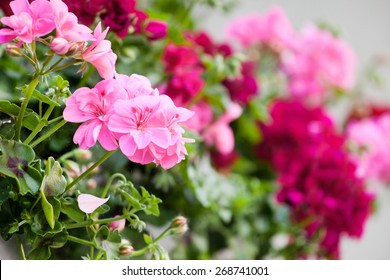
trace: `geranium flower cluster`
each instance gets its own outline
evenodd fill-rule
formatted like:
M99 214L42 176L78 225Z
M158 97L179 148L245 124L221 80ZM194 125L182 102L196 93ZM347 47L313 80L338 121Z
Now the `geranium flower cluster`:
M24 43L29 44L38 40L45 40L41 38L55 30L55 36L46 38L48 44L53 51L59 55L67 55L83 62L81 69L85 68L87 62L92 64L103 78L108 79L113 77L115 72L115 64L117 57L113 52L111 48L111 41L105 40L108 30L102 31L100 22L93 32L87 26L78 23L78 19L74 14L69 12L65 3L60 0L35 0L31 4L26 0L16 0L9 3L14 15L1 18L1 22L9 27L0 29L0 43L16 42L18 47Z
M171 76L165 89L165 93L171 97L175 102L177 104L185 105L201 92L205 83L202 78L203 70L198 53L196 51L194 47L183 45L176 45L171 43L167 45L164 51L163 58L166 73Z
M184 143L193 141L183 137L184 129L180 127L179 123L187 121L194 113L182 107L176 107L172 100L166 95L160 95L157 89L152 88L150 82L146 77L135 74L128 76L120 74L116 74L115 78L101 81L93 89L84 87L75 91L71 97L67 100L64 112L64 119L70 122L83 123L74 134L74 142L84 149L88 149L98 142L107 150L114 150L118 148L132 161L143 164L154 163L168 169L184 159L187 153Z
M275 100L270 111L272 122L260 125L263 139L257 150L261 158L270 161L277 172L280 189L277 194L277 200L289 206L292 218L295 222L303 224L308 238L319 238L321 247L317 253L320 256L335 258L339 257L339 246L340 238L344 233L354 237L361 237L363 230L364 224L371 210L373 195L365 191L363 180L356 176L356 165L350 158L345 149L345 139L335 131L333 122L320 107L309 108L299 101L284 100Z
M288 94L306 101L313 104L320 104L328 99L327 93L336 90L349 90L353 86L355 73L355 57L351 48L340 39L336 37L330 32L311 25L307 25L299 32L295 31L283 11L279 7L274 7L264 15L257 15L242 17L232 22L227 29L227 36L239 42L245 47L256 50L261 49L267 49L276 54L278 61L278 71L284 75L287 83Z
M149 18L146 12L143 11L136 8L137 2L136 0L114 0L110 1L102 0L83 0L79 1L69 0L64 0L71 12L75 13L82 23L88 26L92 25L98 16L103 21L104 25L108 27L121 38L125 37L129 34L142 34L151 40L156 40L164 38L167 33L167 25L164 21Z

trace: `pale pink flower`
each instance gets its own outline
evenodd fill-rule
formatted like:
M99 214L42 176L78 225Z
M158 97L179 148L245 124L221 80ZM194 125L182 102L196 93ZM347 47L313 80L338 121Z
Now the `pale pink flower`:
M305 27L301 33L297 38L295 44L290 53L283 56L282 61L282 69L285 73L288 80L290 93L297 98L309 99L315 103L323 102L326 93L329 89L341 89L346 90L351 88L354 82L355 68L355 57L353 52L350 47L327 31L318 29L317 27L310 25Z
M357 175L362 178L370 179L379 182L390 184L390 172L389 174L390 166L390 114L385 114L381 116L355 121L349 124L346 131L350 142L355 151L354 156L357 163Z
M116 54L112 52L111 46L111 42L107 40L104 40L106 36L109 29L107 28L102 32L100 21L95 29L93 34L94 40L91 45L81 52L81 56L83 60L92 64L96 69L101 77L105 79L109 79L114 77L115 73L115 63L117 58Z
M80 194L77 198L78 205L81 211L82 211L87 214L93 213L96 209L105 203L109 200L109 197L104 199L102 198L97 197L93 195L87 194Z
M155 96L159 95L159 93L157 89L153 89L149 80L149 79L141 75L135 74L131 74L133 75L129 76L122 74L117 74L119 73L115 74L115 78L119 83L125 89L128 94L128 98L130 99L141 95L151 95Z
M204 101L200 101L190 108L194 112L194 116L187 121L185 122L185 126L189 129L195 131L199 133L208 126L209 126L213 118L213 110L211 106L206 102Z
M26 0L15 0L10 3L10 6L14 14L9 17L2 17L1 22L5 25L9 27L9 28L0 29L0 43L5 43L16 39L24 43L32 43L37 38L46 35L52 31L55 27L53 12L49 2L46 0L34 0L31 4Z
M210 125L202 134L203 138L205 142L208 146L215 146L218 152L225 155L231 153L234 148L234 136L233 131L229 124L236 119L242 114L242 108L236 103L232 103L225 113L220 116L220 118Z
M113 104L118 100L127 98L126 92L115 79L110 80L105 80L100 82L92 89L85 87L78 89L67 100L65 109L63 113L65 120L77 123L84 122L78 129L75 134L73 139L76 144L79 144L81 149L88 149L94 145L98 141L107 150L113 150L117 148L117 142L115 136L107 127L108 116L113 108Z
M126 219L120 219L122 220L118 220L110 223L109 225L109 229L110 231L119 230L117 231L122 232L124 229L126 225ZM119 215L114 216L117 217L119 217Z
M184 143L192 140L181 137L184 131L178 124L187 121L194 113L182 107L176 107L171 99L165 95L146 95L158 93L158 91L140 90L149 88L148 84L138 76L134 76L139 80L141 80L145 87L135 85L132 89L134 93L131 92L130 87L128 94L135 97L127 100L121 100L115 103L114 108L108 122L108 126L111 131L115 132L119 139L119 146L121 150L131 161L143 164L147 164L153 162L160 165L164 168L169 168L183 160L186 154Z
M244 47L247 47L256 44L263 44L277 51L281 51L282 49L290 47L294 38L294 31L290 22L282 9L278 7L273 7L263 15L258 14L245 16L238 18L230 23L226 30L226 33L229 38L239 41Z
M51 48L58 54L63 54L67 53L72 46L76 43L84 43L88 41L93 39L92 30L88 27L82 24L79 24L77 18L74 14L69 12L66 4L60 0L50 0L51 5L54 13L54 17L56 28L56 37L51 44ZM67 43L66 45L65 40Z

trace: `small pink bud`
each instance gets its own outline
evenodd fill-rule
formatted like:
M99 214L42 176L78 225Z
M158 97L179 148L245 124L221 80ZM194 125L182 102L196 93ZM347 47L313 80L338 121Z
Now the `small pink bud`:
M89 179L87 182L87 189L89 190L93 190L97 187L97 183L95 179Z
M124 239L122 239L121 244L119 250L119 254L122 256L129 256L134 252L134 248L133 247L128 240Z
M76 149L74 152L75 157L79 159L88 160L90 160L92 157L92 152L88 150Z
M187 220L186 218L182 216L178 216L172 221L170 226L173 234L181 234L185 233L188 229Z
M164 38L167 34L168 27L167 23L159 20L150 20L147 24L145 28L145 32L147 37L151 40L156 40Z
M63 55L67 53L71 47L71 45L66 39L58 37L59 38L54 38L50 45L50 48L55 52L60 55Z
M6 46L6 50L9 55L14 57L18 57L22 56L22 53L20 47L19 47L15 45L9 44L7 45Z
M126 223L126 219L120 219L122 220L115 221L109 224L109 227L110 231L114 231L116 229L120 232L122 232L124 230ZM117 217L119 217L119 215L114 216Z

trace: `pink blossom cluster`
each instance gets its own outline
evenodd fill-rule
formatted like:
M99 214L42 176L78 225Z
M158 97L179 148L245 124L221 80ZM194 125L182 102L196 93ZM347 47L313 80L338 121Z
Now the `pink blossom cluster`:
M152 88L150 82L146 77L135 74L128 76L120 74L116 74L115 78L101 81L93 88L84 87L76 90L68 100L63 114L66 121L83 124L77 130L74 136L74 142L84 149L88 149L98 142L107 150L114 150L118 148L132 161L143 164L154 163L167 169L172 167L183 159L187 153L184 143L194 141L183 137L184 129L178 124L187 121L194 113L182 107L176 107L172 100L166 95L160 95L157 89Z
M276 100L270 110L272 121L268 124L261 124L263 139L257 150L261 158L269 161L277 172L280 189L277 194L277 200L288 205L290 209L292 220L299 224L304 222L307 238L313 238L316 234L320 234L320 248L317 253L319 257L324 256L338 259L340 239L343 234L359 238L362 234L365 222L370 213L373 195L365 191L363 180L356 176L356 166L345 149L345 139L336 132L333 122L320 107L309 108L299 101L290 101Z
M49 43L52 50L59 55L68 55L85 63L91 63L102 77L106 79L113 78L115 71L115 64L117 57L113 52L111 48L111 41L105 40L108 30L102 31L100 22L93 32L87 26L78 23L78 19L73 13L69 12L65 3L60 0L35 0L30 3L26 0L16 0L9 3L13 13L10 17L2 17L1 22L9 27L0 29L0 43L7 43L15 40L19 46L24 43L31 43L55 30L55 38L49 37L50 41Z
M177 104L185 105L201 92L205 84L202 75L204 70L197 52L193 47L184 45L177 45L170 43L165 49L163 55L163 61L165 68L165 70L170 76L168 83L165 89L165 93L171 97L175 102Z
M308 24L296 38L294 45L282 58L282 70L287 76L289 92L296 98L301 98L309 101L315 104L319 104L325 100L327 91L334 89L347 90L351 88L354 84L355 66L355 57L353 52L348 45L327 31L323 30Z
M277 52L290 47L294 39L294 31L290 22L282 9L278 7L273 7L263 15L257 14L238 18L230 23L226 30L227 37L239 41L245 48L253 45L264 45Z
M96 18L99 17L103 21L104 25L108 27L121 38L126 37L129 33L142 34L151 40L156 40L164 38L167 34L167 25L164 21L149 18L146 12L143 11L136 8L137 2L136 0L113 0L109 1L103 0L81 0L77 1L71 0L63 0L69 6L69 10L77 15L82 23L89 26L93 24Z
M358 120L351 121L348 125L346 131L347 136L350 142L351 147L354 152L354 158L358 166L357 172L357 176L379 182L390 184L390 176L389 172L390 168L390 114L388 111L387 113Z

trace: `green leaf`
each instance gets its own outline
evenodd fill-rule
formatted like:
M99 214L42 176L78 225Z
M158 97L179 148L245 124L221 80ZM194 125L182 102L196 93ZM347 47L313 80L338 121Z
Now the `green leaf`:
M47 96L43 94L37 90L34 90L32 96L33 97L38 100L44 103L49 105L60 106L60 104L56 102Z
M52 205L50 204L46 198L44 193L41 188L41 205L45 215L47 221L51 229L53 229L55 224L54 210Z
M152 237L146 234L145 235L144 233L143 238L145 242L145 243L149 245L153 243L153 239L151 238Z
M68 197L66 198L62 198L61 201L61 212L65 214L74 221L79 222L80 222L84 221L85 215L86 214L79 209L79 208L76 200L72 198Z
M2 154L0 156L0 172L9 177L16 179L19 189L20 193L23 195L30 193L34 194L38 191L41 184L42 177L40 172L34 168L29 165L35 159L35 154L32 148L16 141L0 139L0 150Z
M14 118L18 116L20 109L20 107L15 104L14 104L7 100L0 100L0 112L2 112ZM39 122L39 116L32 110L31 109L27 109L24 116L23 121L23 126L24 126L30 130L33 130Z
M116 231L110 232L107 226L102 226L99 230L96 235L97 240L100 247L103 251L105 256L105 259L111 260L118 259L119 257L119 250L121 242L121 237L118 231Z
M47 246L43 247L36 247L30 250L28 254L27 253L27 258L31 260L46 260L50 258L51 254L50 248Z
M48 234L41 238L36 239L33 244L32 248L27 255L27 258L30 259L42 260L49 259L51 255L51 248L59 248L63 247L66 243L68 238L68 234L65 232L58 232L60 233L52 234Z

